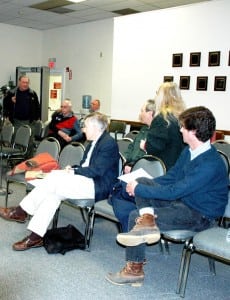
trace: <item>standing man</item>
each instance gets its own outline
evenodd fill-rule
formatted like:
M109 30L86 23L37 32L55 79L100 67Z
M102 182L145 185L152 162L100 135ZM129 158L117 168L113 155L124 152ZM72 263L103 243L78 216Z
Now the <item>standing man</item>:
M95 99L91 101L90 106L90 112L98 112L100 109L100 100L99 99Z
M30 82L29 78L25 75L20 75L18 82L18 86L12 90L8 91L8 92L3 100L3 113L4 117L8 119L12 123L14 127L14 135L18 128L23 125L30 125L32 133L31 138L30 145L28 151L28 157L32 156L33 152L33 139L34 125L36 121L40 119L41 110L39 101L36 92L29 87Z

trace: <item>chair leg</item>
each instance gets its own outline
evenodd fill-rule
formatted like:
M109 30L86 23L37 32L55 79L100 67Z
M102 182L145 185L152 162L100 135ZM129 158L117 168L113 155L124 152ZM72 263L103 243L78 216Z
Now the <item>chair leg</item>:
M184 246L182 252L180 264L180 268L179 271L178 280L176 292L178 294L180 293L180 289L184 273L185 263L185 261L189 245L189 241L186 241L184 244Z
M5 206L7 209L8 205L8 201L9 187L10 182L7 180L6 183L6 187L5 202Z
M215 260L211 258L208 258L210 271L212 274L212 275L216 275L215 264Z
M83 212L85 224L85 249L89 251L90 251L91 241L91 240L93 233L95 217L95 211L94 206L92 207L86 207L81 209L81 211L84 210L85 214Z
M180 297L184 298L188 275L191 258L192 250L191 248L186 248L184 254L183 252L184 258L182 258L182 263L180 269L178 282L177 291L180 295Z
M170 254L169 244L167 240L164 240L164 245L165 253L167 253L167 255L171 255Z
M54 217L53 216L53 221L52 228L57 228L58 220L60 210L60 206L56 211Z

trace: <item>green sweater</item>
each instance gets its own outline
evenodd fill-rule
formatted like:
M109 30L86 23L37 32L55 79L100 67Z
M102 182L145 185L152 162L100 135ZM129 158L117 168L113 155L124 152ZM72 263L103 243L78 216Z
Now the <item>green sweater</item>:
M124 154L124 155L126 159L126 164L131 166L140 158L147 153L141 149L140 148L140 142L141 140L145 140L147 138L147 134L149 130L149 126L145 125L141 127L140 131L136 136L133 142L129 144L128 148Z

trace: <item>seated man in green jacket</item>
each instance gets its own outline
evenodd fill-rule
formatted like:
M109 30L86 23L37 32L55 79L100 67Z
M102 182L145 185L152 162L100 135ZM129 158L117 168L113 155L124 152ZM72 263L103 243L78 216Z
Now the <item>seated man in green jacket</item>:
M148 131L153 120L155 113L156 106L155 105L155 101L151 99L148 99L143 105L140 112L139 117L140 122L141 122L146 125L141 127L140 131L135 138L133 142L129 144L129 146L127 150L124 154L126 161L124 169L124 173L128 173L130 172L133 165L136 161L144 155L146 154L146 152L140 148L140 144L141 140L145 140L147 136Z

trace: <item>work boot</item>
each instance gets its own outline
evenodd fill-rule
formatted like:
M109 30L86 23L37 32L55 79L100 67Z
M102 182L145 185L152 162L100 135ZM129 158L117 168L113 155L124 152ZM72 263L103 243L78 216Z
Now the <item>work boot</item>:
M137 287L142 286L144 279L143 263L133 262L127 262L125 266L120 272L114 273L108 273L105 278L110 282L113 284L118 285L129 285Z
M130 232L126 233L121 233L117 235L117 241L121 244L127 246L136 246L144 243L151 244L156 242L159 241L160 237L160 233L159 229L156 225L155 220L155 216L150 214L143 214L143 215L137 218L136 220L136 224Z

